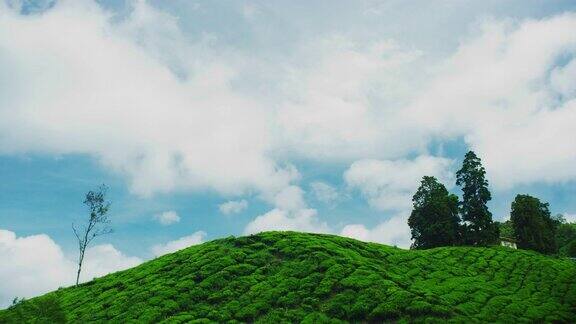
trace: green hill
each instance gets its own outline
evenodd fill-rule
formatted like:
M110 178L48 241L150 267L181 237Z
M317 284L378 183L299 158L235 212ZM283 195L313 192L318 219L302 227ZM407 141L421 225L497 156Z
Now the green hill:
M451 247L411 251L334 236L288 232L268 232L257 235L216 240L155 259L134 268L105 276L76 287L65 288L21 303L0 313L0 322L56 322L65 318L70 322L162 322L166 323L239 321L244 322L303 322L314 323L349 321L444 321L448 319L458 322L574 322L576 318L576 261L548 257L532 252L495 247L489 248Z

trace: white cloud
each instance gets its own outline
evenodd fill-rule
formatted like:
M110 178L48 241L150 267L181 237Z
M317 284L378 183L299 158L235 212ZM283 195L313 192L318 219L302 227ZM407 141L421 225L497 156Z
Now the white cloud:
M227 215L240 213L248 207L248 203L246 200L242 199L242 200L233 201L229 201L221 204L219 205L219 209L222 214Z
M411 234L410 229L407 223L408 218L404 215L396 215L381 223L369 230L365 225L359 224L354 224L346 225L341 231L340 235L357 239L362 241L382 243L382 244L393 245L404 248L409 248L411 244Z
M62 1L41 15L21 16L6 8L0 9L0 47L4 48L0 61L4 77L0 77L0 153L34 152L56 154L85 154L95 157L105 166L127 177L133 192L143 195L178 190L206 188L229 194L238 194L248 190L270 191L287 186L295 175L293 168L281 168L267 154L271 147L270 124L271 113L255 100L234 90L231 83L236 74L235 58L215 54L217 50L202 42L190 43L180 33L173 17L152 8L142 1L135 2L136 12L119 22L112 22L104 11L92 1Z
M143 262L140 258L127 256L118 250L111 244L102 244L100 245L96 245L87 249L83 267L84 269L81 275L83 281L91 280L96 277L100 277L109 273L124 269L127 269L138 265Z
M165 226L180 222L180 217L176 212L171 210L172 211L166 211L160 214L154 215L154 219L156 219L160 224Z
M142 195L179 190L208 189L227 194L279 192L299 178L295 167L277 164L276 159L288 160L297 157L324 162L328 160L396 159L424 151L431 140L462 138L483 158L491 181L499 188L540 181L555 182L576 179L576 154L573 123L576 118L575 81L576 14L505 24L491 21L462 41L455 54L438 63L416 49L405 49L392 40L361 41L350 36L326 35L293 45L294 62L274 56L268 60L223 45L206 36L192 42L179 28L178 19L141 1L134 2L135 11L115 23L94 1L79 1L61 1L41 15L21 16L4 6L0 12L0 70L0 154L27 152L57 154L89 154L103 165L127 178L133 191ZM257 84L242 81L266 80L266 96Z
M573 85L576 80L575 68L576 40L576 14L572 13L541 20L531 20L509 23L487 22L482 25L480 35L464 41L453 56L449 57L439 70L436 78L403 112L415 121L414 129L425 129L432 134L445 138L464 136L465 141L482 157L491 183L497 188L509 188L515 185L539 182L560 182L576 179L576 140L576 129L572 126L576 120L576 98Z
M284 73L288 76L285 81L286 97L278 113L278 119L283 131L282 144L287 151L314 160L341 159L348 160L363 156L398 157L422 146L427 142L415 132L405 132L404 127L410 120L398 120L399 109L413 93L412 87L419 82L413 77L414 70L423 76L423 71L417 69L420 65L417 60L420 54L416 51L405 51L393 41L389 40L371 42L367 44L359 43L339 35L314 40L314 44L304 44L300 59L305 62L298 66L292 66Z
M462 139L483 158L491 184L498 189L506 189L516 185L542 182L557 183L576 179L576 140L576 130L572 126L576 120L576 36L576 13L568 13L544 19L502 22L491 20L484 21L462 40L454 53L440 60L430 61L430 57L419 55L418 51L408 51L390 41L365 44L343 37L316 40L317 46L307 46L309 56L314 63L289 70L291 97L280 109L279 117L287 150L314 160L325 161L329 159L349 160L370 158L387 159L405 158L408 154L425 152L431 141Z
M319 201L331 205L337 202L340 197L338 190L332 186L326 183L320 181L316 181L309 184L315 197Z
M74 276L73 263L66 259L59 246L46 235L36 235L17 238L15 233L0 229L0 258L5 261L0 269L0 306L6 306L13 297L30 297L58 288L58 286L71 284Z
M206 236L206 233L202 231L198 231L190 235L182 237L176 240L170 241L164 244L155 245L151 248L151 252L156 256L160 256L165 254L172 253L190 246L199 244L203 243Z
M56 289L61 286L67 286L74 283L76 272L76 261L65 256L60 247L48 236L44 234L19 237L13 232L0 229L0 259L4 260L0 269L0 308L8 305L14 297L32 297ZM143 261L138 258L125 256L109 244L92 246L87 250L80 281L86 281L105 274L135 266Z
M263 215L259 215L246 225L243 233L250 234L275 230L312 232L317 233L324 233L332 231L326 223L321 221L318 217L316 209L308 208L307 204L304 198L304 192L299 186L291 185L272 195L268 194L262 197L276 207Z
M274 196L273 201L274 206L279 209L291 211L306 209L307 205L304 199L304 191L298 186L293 185L285 188L280 191Z
M427 175L436 177L449 188L453 186L453 177L450 169L452 161L445 158L429 156L420 156L413 160L397 160L393 161L385 160L362 160L354 162L344 174L344 180L350 188L359 190L373 208L381 210L404 210L409 209L412 203L411 198L418 187L423 176Z
M326 233L330 232L330 229L326 223L322 222L318 219L316 210L312 209L302 209L294 211L289 211L278 209L273 209L265 214L258 216L247 225L244 231L245 234L252 234L267 231L279 230L282 231L297 231L319 233Z

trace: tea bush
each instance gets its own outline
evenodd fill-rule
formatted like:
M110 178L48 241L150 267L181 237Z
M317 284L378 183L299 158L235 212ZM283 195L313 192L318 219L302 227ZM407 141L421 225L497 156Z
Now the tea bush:
M566 258L554 258L533 252L503 248L445 247L426 250L405 250L336 236L288 232L269 232L245 237L220 239L188 248L153 260L131 269L111 274L80 285L63 289L19 303L0 313L1 323L118 322L206 323L213 322L281 322L334 323L367 321L434 322L573 322L576 318L576 262Z

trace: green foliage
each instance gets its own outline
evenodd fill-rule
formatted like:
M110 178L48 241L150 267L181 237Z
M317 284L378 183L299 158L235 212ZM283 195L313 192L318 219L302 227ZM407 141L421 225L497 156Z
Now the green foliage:
M460 220L458 214L458 199L454 194L449 194L444 185L438 182L436 177L424 176L418 189L413 198L413 210L408 221L414 241L414 248L418 248L423 249L444 246L456 245L460 243Z
M576 258L576 240L573 240L569 242L569 243L562 247L561 253L566 256L574 258Z
M568 259L553 258L529 251L502 248L446 247L423 250L405 250L336 236L287 232L269 232L246 237L222 239L191 247L153 260L131 269L111 274L77 286L61 289L43 296L27 300L0 312L0 323L58 323L66 321L73 323L148 323L277 322L332 323L355 322L545 322L572 322L576 315L576 263Z
M511 220L513 225L515 238L519 248L532 250L547 254L557 253L556 232L556 224L552 218L548 207L548 203L543 203L537 198L527 195L517 195L515 199L512 203L511 214Z
M514 233L514 229L510 220L508 220L504 222L496 222L494 223L498 226L499 230L500 237L507 238L513 238L515 237Z
M487 202L491 200L491 195L488 189L488 182L485 177L486 172L481 163L481 159L471 150L465 156L462 167L456 174L457 178L456 184L462 187L463 195L461 205L462 220L465 222L464 233L465 244L472 245L486 246L497 242L499 237L498 232L498 227L493 223L491 214L487 206Z
M567 223L565 219L557 216L555 221L556 225L556 238L559 249L559 254L563 256L576 257L576 223Z

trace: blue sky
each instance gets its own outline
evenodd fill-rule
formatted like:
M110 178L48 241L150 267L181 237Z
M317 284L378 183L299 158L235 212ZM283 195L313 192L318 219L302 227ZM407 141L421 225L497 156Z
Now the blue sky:
M485 162L494 200L489 204L496 220L507 219L511 202L517 193L530 193L550 203L552 212L576 219L576 134L572 125L576 122L576 7L575 1L224 1L36 1L2 0L0 7L0 248L0 257L13 261L6 274L23 273L38 280L27 284L0 284L0 306L15 296L30 296L70 283L76 245L70 225L84 216L83 195L103 182L108 185L114 233L95 241L85 279L138 264L157 255L215 238L278 229L325 232L405 247L411 243L406 221L410 211L410 198L423 174L436 176L458 195L453 178L466 151L472 148ZM34 272L39 261L55 270L41 275Z

